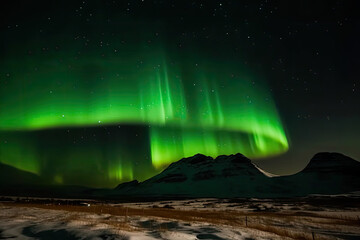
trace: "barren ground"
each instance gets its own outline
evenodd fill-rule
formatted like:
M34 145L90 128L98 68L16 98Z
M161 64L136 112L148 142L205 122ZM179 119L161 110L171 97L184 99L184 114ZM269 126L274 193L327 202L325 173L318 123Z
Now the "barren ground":
M133 239L218 239L343 239L360 239L360 208L353 200L348 204L344 202L336 206L330 201L316 201L250 200L202 199L167 201L128 203L114 203L86 200L55 200L17 199L17 201L6 201L0 202L0 239Z

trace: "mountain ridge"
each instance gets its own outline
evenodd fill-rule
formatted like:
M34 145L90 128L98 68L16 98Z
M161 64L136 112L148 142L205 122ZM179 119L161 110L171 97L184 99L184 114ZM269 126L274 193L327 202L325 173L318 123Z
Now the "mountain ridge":
M100 189L66 185L52 185L46 182L37 175L20 170L4 164L0 164L0 195L26 196L63 197L108 199L127 200L138 200L180 198L201 198L205 197L218 198L277 198L300 197L315 194L332 195L360 191L360 162L342 154L325 152L315 154L306 166L299 172L292 175L282 176L277 176L267 172L260 168L248 158L241 154L223 155L214 158L199 154L180 160L171 164L160 173L142 182L135 180L128 182L122 183L113 189Z
M215 158L209 157L201 154L197 154L191 157L181 159L171 164L159 174L142 182L137 182L130 187L123 188L121 183L117 188L119 195L146 196L153 196L157 197L166 196L210 197L281 197L304 196L311 194L334 194L360 190L360 176L360 163L352 158L339 153L320 152L314 155L304 169L299 172L292 175L284 176L278 176L267 172L260 168L249 159L240 153L231 155L222 155Z

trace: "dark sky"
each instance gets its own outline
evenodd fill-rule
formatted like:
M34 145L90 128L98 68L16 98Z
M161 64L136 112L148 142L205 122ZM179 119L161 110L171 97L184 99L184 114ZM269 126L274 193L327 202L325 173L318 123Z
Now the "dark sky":
M360 160L360 95L359 66L360 20L355 1L183 1L152 1L148 0L120 1L85 1L11 1L2 3L1 12L1 33L11 37L2 38L0 48L3 56L7 55L9 43L13 47L21 44L23 40L32 36L36 39L51 39L59 33L66 31L77 34L81 37L86 35L89 40L100 40L96 35L118 33L114 27L120 18L157 24L164 37L164 42L172 48L183 49L193 49L216 58L220 61L235 59L266 80L279 112L290 143L289 151L280 156L257 162L260 166L273 173L284 174L292 173L301 170L314 154L321 151L332 151L341 152L356 159ZM63 39L56 39L61 45Z

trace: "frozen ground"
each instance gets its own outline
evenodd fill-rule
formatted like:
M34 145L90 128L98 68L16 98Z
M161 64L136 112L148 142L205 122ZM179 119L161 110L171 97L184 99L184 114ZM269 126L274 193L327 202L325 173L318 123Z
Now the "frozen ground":
M46 202L6 202L0 203L0 239L127 239L172 239L176 240L201 239L213 239L217 240L228 239L314 239L356 239L360 239L360 210L356 204L348 204L342 207L335 207L327 202L323 203L308 201L296 201L246 200L192 199L194 200L186 200L115 204L96 202L75 205L68 201Z
M52 210L29 207L0 206L0 239L125 239L137 239L141 240L160 239L177 239L181 240L194 239L261 239L278 238L274 235L249 229L241 229L232 227L220 226L203 223L189 223L152 217L122 216L113 216L109 214L101 214L83 213L59 210Z

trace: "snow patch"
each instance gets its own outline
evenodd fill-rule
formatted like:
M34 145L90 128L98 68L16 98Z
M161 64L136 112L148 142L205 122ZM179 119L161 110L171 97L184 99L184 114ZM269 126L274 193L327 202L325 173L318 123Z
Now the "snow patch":
M267 172L256 165L257 164L252 163L255 168L256 168L262 173L266 176L271 178L274 177L279 177L279 175L277 175Z

